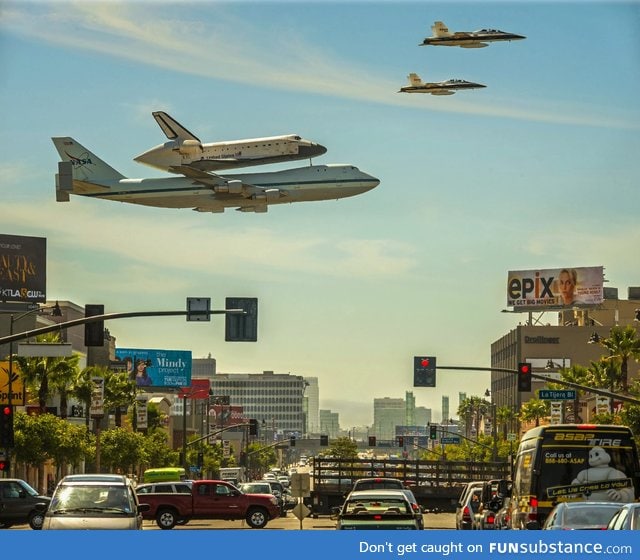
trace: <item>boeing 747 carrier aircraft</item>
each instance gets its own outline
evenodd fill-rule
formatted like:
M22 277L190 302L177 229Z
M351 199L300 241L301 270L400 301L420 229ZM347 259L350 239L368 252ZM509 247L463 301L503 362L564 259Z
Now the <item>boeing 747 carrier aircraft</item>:
M181 173L180 168L186 166L202 171L213 171L305 159L309 159L326 153L327 149L323 146L294 134L270 137L208 143L203 143L194 135L165 112L159 111L151 113L169 141L153 148L134 158L137 162L168 172Z
M203 212L223 212L227 208L235 208L242 212L267 212L268 205L308 201L316 201L345 198L369 191L379 184L378 179L362 172L356 166L336 164L311 166L274 172L231 175L221 175L205 172L189 166L176 166L174 172L183 174L183 177L148 178L136 179L127 178L70 137L53 137L53 142L62 160L56 179L56 201L69 201L69 194L164 208L188 208Z

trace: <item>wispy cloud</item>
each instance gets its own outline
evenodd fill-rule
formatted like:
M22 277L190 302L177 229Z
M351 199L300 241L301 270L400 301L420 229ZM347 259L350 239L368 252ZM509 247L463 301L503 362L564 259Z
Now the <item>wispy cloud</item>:
M520 120L625 129L639 129L638 120L621 117L593 107L575 108L575 104L558 106L535 104L530 100L509 100L493 104L455 98L428 104L414 97L396 94L399 84L377 77L373 69L357 66L309 43L299 30L288 28L285 33L279 30L253 26L245 20L239 21L221 4L198 5L216 13L214 22L190 19L181 13L182 19L166 18L150 9L155 3L135 2L59 2L47 4L9 4L4 7L0 25L10 32L17 33L58 46L95 52L177 72L245 84L259 83L263 86L294 91L317 93L387 105L406 106L421 110L498 117ZM156 3L159 7L170 8L170 4Z
M70 204L46 203L39 210L57 216L56 221L43 224L40 215L34 215L32 204L9 202L3 206L3 213L8 217L3 226L11 230L28 231L33 228L51 239L65 239L64 248L52 248L51 253L62 259L75 259L77 254L91 253L94 259L100 254L114 263L113 278L146 278L135 271L141 268L182 271L184 277L210 269L223 276L227 270L231 275L272 276L297 274L343 278L384 278L404 275L412 268L414 248L398 242L376 239L342 239L325 232L321 235L301 232L295 238L280 235L273 227L251 225L241 230L236 223L224 225L220 216L200 215L187 210L180 214L173 212L170 227L155 214L144 215L139 209L125 206L119 213L106 213L92 203L75 198ZM166 259L166 255L181 255L176 261ZM105 235L109 240L109 245L104 244ZM159 282L159 290L167 288Z

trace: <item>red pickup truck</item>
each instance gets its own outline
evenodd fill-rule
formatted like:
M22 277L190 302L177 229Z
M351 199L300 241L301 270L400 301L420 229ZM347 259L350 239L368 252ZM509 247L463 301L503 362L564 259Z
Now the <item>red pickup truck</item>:
M233 520L244 519L251 528L264 528L268 521L278 517L279 511L277 500L275 496L270 494L245 494L228 482L216 480L199 480L193 482L191 493L146 493L139 496L140 503L149 504L150 508L142 515L146 519L154 519L161 529L171 529L178 523L185 523L192 518Z

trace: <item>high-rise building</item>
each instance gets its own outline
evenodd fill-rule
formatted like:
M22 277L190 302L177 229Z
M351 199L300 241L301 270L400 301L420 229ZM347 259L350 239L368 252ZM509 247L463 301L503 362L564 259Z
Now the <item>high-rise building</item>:
M304 431L303 397L305 390L305 383L302 376L287 374L277 374L272 371L265 371L259 374L221 373L214 376L211 385L215 395L229 396L230 406L242 406L244 417L258 420L259 424L272 427L277 433L302 435Z
M374 398L374 418L373 433L379 440L391 440L395 438L396 432L396 426L405 424L406 411L405 400L401 398L396 398L384 397L384 398Z
M330 439L338 437L340 432L339 419L339 413L321 409L319 410L320 432L323 435L328 435Z
M446 425L449 421L450 416L449 403L449 396L443 395L442 398L442 410L441 423Z

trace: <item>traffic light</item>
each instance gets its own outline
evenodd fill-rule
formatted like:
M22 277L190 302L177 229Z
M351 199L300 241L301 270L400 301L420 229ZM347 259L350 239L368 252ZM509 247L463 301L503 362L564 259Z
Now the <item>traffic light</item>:
M84 324L84 345L88 347L102 347L104 344L104 321L101 320L94 322ZM90 317L98 315L104 315L104 305L96 305L90 304L85 306L85 317Z
M429 436L431 440L436 440L437 438L437 436L438 426L434 424L432 425L430 425L430 429Z
M402 436L397 436L397 441L398 447L404 447L404 437Z
M436 357L432 356L416 356L414 359L414 380L413 387L436 387Z
M329 444L328 439L328 435L320 435L320 445L323 446L328 446Z
M10 468L10 463L9 461L4 459L0 459L0 472L9 472Z
M290 436L290 447L295 447L296 445L296 440L295 436Z
M13 407L8 405L0 405L0 447L11 448L14 446L14 422Z
M532 379L531 374L531 364L526 362L518 364L518 377L517 382L518 392L531 392L531 383Z
M376 436L369 436L368 439L368 445L371 447L375 447L376 445Z
M227 297L225 301L225 309L240 309L244 310L244 314L234 313L229 313L225 314L225 341L230 342L257 342L258 298L239 298Z
M256 419L249 419L249 435L256 436L258 435L258 420Z

